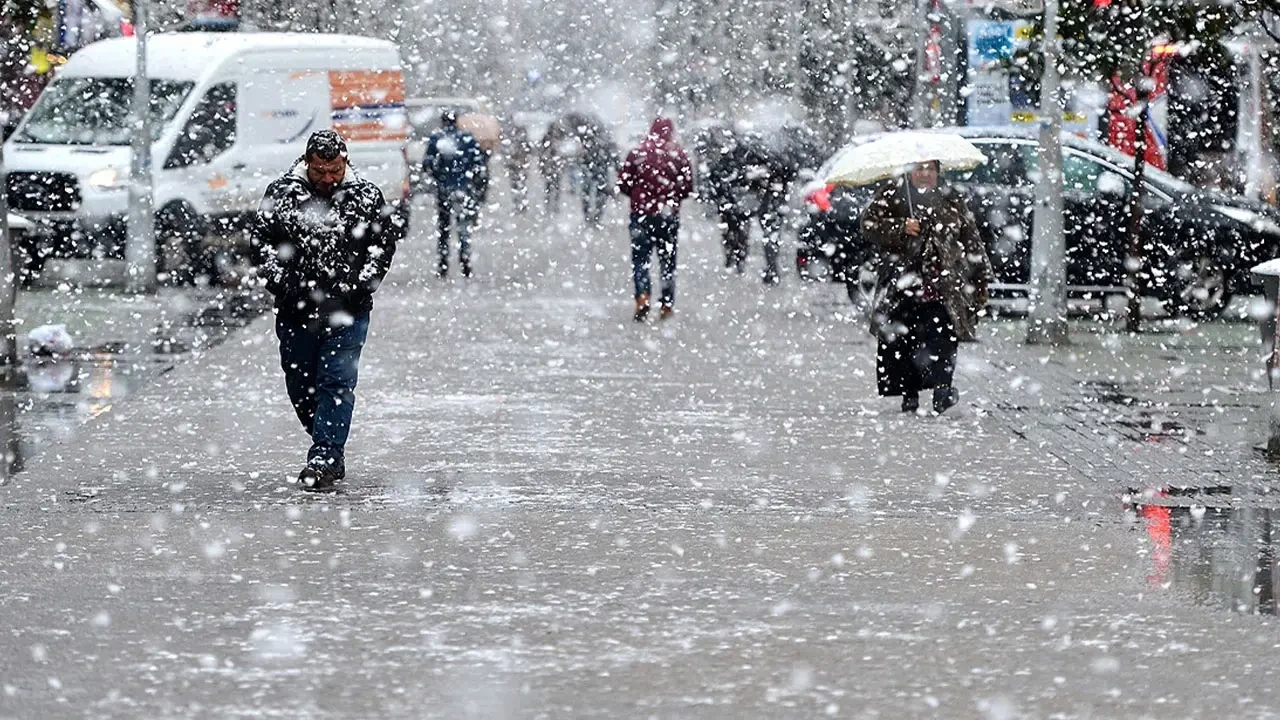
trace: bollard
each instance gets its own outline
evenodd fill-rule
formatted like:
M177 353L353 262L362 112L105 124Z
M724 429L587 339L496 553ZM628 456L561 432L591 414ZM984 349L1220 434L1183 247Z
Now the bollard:
M1267 454L1273 458L1280 459L1280 394L1277 393L1276 380L1280 372L1280 259L1274 259L1255 266L1251 270L1256 284L1261 284L1268 304L1268 310L1260 319L1261 342L1265 346L1270 342L1270 349L1266 356L1266 363L1268 374L1268 385L1271 399L1269 415L1269 435L1267 443Z

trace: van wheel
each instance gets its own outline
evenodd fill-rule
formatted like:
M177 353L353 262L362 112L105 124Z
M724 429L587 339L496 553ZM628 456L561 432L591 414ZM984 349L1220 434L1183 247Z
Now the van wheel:
M163 284L175 285L196 283L201 277L207 278L211 272L210 259L204 245L206 231L205 224L189 205L180 202L167 204L156 213L155 222L157 260L157 279Z

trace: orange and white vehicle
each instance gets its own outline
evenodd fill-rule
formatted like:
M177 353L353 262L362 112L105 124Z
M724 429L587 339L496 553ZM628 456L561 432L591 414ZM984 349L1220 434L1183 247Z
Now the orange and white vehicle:
M362 176L378 185L391 204L401 200L407 188L405 88L398 46L388 41L353 36L291 33L164 33L148 37L148 67L152 97L152 167L160 266L191 259L189 244L217 232L219 223L236 227L254 212L268 184L286 171L302 153L311 131L332 127L348 139L351 163ZM112 254L123 245L133 131L129 110L136 62L134 37L95 42L75 53L61 69L5 145L9 206L35 222L34 238L41 238L58 255ZM187 258L165 257L170 250Z

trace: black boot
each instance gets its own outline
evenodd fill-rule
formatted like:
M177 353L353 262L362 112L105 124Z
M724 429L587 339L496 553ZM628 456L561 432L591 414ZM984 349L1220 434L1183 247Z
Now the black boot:
M325 465L309 463L300 473L298 478L300 486L305 490L317 492L325 492L333 490L340 477L339 473Z
M911 392L909 393L904 393L902 401L902 411L912 413L918 411L919 407L919 393Z
M958 392L950 386L940 386L933 389L933 398L932 403L934 413L941 414L958 403Z

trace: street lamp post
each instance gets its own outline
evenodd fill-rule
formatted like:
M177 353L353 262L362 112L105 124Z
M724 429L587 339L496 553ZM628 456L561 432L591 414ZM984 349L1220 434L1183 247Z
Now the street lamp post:
M134 119L135 132L132 141L132 157L129 190L129 204L126 245L126 290L138 293L154 292L156 285L156 252L152 190L150 88L147 64L148 0L133 0L133 24L136 47L136 68L131 112Z
M1130 196L1129 242L1125 261L1127 293L1126 322L1127 332L1140 332L1142 299L1145 289L1143 224L1145 208L1145 168L1147 120L1146 111L1150 96L1149 79L1140 71L1135 80L1137 114L1135 120L1133 187Z
M16 291L17 287L10 230L8 222L7 193L7 172L5 167L3 146L0 142L0 367L14 367L17 363L17 352L15 314Z
M1066 312L1065 245L1062 196L1063 188L1061 136L1062 120L1059 99L1060 80L1057 65L1057 49L1058 0L1046 0L1044 6L1043 64L1040 95L1040 171L1036 186L1036 200L1033 219L1032 254L1032 293L1027 343L1058 345L1068 342Z

